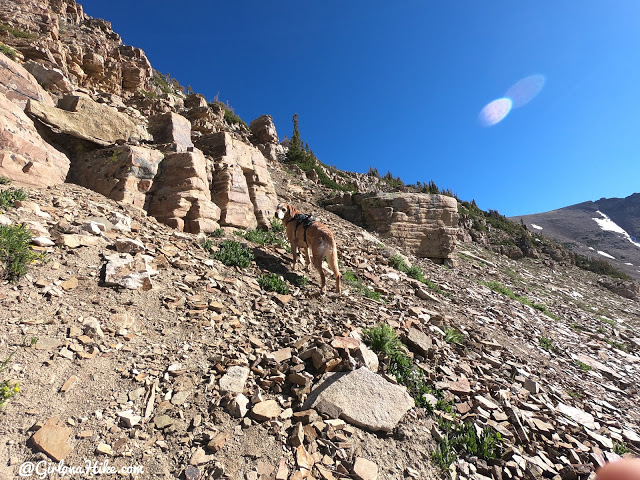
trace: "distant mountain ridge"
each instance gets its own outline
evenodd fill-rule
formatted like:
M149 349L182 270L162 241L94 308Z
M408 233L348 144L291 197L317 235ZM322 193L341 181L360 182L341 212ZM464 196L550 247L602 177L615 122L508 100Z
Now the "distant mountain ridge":
M539 214L511 217L511 220L524 223L529 230L540 233L565 245L575 252L587 256L604 258L620 270L637 279L640 278L640 193L634 193L626 198L602 198L596 201L589 201Z

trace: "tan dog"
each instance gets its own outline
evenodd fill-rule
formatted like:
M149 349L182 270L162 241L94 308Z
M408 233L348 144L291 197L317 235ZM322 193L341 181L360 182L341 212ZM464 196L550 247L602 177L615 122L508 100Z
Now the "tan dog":
M327 226L311 217L303 214L290 204L284 203L277 206L275 213L275 217L283 221L285 225L287 237L290 243L293 257L293 267L295 271L298 255L298 248L303 249L305 256L306 264L305 268L307 272L310 262L308 249L311 248L313 263L321 278L321 293L326 293L326 282L322 264L323 258L326 257L328 264L336 278L336 292L341 293L341 277L338 267L337 248L333 234Z

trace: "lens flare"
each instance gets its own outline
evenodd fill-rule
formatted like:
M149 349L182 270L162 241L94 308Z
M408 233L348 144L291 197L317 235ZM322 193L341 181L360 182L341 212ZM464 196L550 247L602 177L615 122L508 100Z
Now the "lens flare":
M543 74L534 74L520 80L510 87L504 97L512 99L512 108L518 108L524 106L536 97L540 93L544 86L546 79Z
M512 107L512 99L504 97L495 100L486 105L481 111L479 115L479 120L481 125L486 127L494 125L503 120L509 113Z

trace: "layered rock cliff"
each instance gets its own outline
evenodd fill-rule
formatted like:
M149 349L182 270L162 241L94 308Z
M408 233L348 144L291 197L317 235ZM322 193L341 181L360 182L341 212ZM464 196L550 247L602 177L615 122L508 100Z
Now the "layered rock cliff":
M15 62L0 54L0 101L4 107L0 116L0 174L18 183L33 186L48 186L68 181L90 188L112 199L135 205L170 226L190 232L211 231L222 225L244 228L268 228L277 199L267 167L267 159L274 161L282 151L271 116L262 116L253 123L252 131L240 121L224 117L229 108L218 102L208 103L201 94L185 95L178 84L154 72L141 49L124 45L107 21L90 18L74 0L33 2L0 0L0 41L12 48Z

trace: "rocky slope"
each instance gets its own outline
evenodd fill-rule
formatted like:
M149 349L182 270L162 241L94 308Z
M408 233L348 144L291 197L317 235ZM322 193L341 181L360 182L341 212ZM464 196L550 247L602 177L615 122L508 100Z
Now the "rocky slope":
M573 250L583 255L598 256L608 261L621 271L636 279L640 279L640 208L640 194L636 193L624 198L603 198L594 202L590 201L547 212L512 218L517 222L523 221L529 228L568 246Z
M380 291L382 302L366 298L354 286L344 295L317 296L318 279L311 273L309 284L296 288L284 248L247 242L227 231L224 238L212 238L214 252L225 239L239 239L253 249L255 259L247 269L227 267L210 256L195 235L176 232L133 207L109 200L81 187L66 184L29 192L29 199L2 215L3 223L27 222L31 229L53 240L45 259L17 283L0 285L0 299L6 327L0 336L0 358L13 354L3 375L19 382L21 391L2 408L1 475L10 479L24 462L65 458L66 465L82 465L88 460L120 467L144 466L144 473L134 478L312 478L377 478L422 478L442 478L443 473L430 461L439 434L434 415L417 406L380 425L380 412L393 412L399 401L385 402L369 381L338 393L339 409L324 405L309 411L305 400L327 371L353 371L362 365L377 368L360 342L362 328L385 322L407 337L414 360L443 398L451 400L458 418L502 431L504 447L501 459L489 462L461 455L453 466L459 478L587 478L594 465L615 458L614 445L639 446L640 412L634 399L637 395L640 339L636 337L640 312L638 304L601 289L596 275L568 266L548 266L538 259L514 261L467 243L457 250L454 269L412 258L436 288L412 279L387 265L394 247L326 211L319 216L332 228L338 239L342 268L355 272L371 290ZM278 172L276 186L279 197L310 211L319 209L306 201L319 193L316 184ZM293 290L289 296L265 292L255 280L267 272L283 275ZM546 309L547 314L493 291L480 282L498 282ZM139 257L139 268L111 271L115 262ZM449 328L461 332L460 344L445 341ZM128 285L124 279L140 278L140 284ZM36 436L44 427L50 436Z
M35 249L45 255L15 282L0 282L0 360L8 359L0 380L21 390L0 409L0 479L17 477L30 462L63 460L76 468L92 462L117 468L142 467L129 478L330 479L442 478L445 474L434 462L434 451L454 462L448 473L459 478L588 478L597 465L640 447L640 411L637 405L639 303L603 288L600 276L575 268L555 246L534 246L529 235L500 231L502 218L462 205L458 230L458 205L451 197L379 192L379 177L321 170L337 183L356 185L364 197L343 195L331 203L316 174L277 162L284 150L268 114L246 125L223 105L196 94L185 95L176 83L154 73L142 50L123 45L107 21L89 18L73 0L28 1L0 0L0 40L14 49L14 61L0 54L0 175L12 180L0 193L25 185L26 199L9 203L0 214L1 228L25 224ZM319 296L317 273L297 274L289 265L290 255L282 243L259 244L245 238L246 231L269 227L276 202L289 201L329 225L337 237L341 268L347 280L344 294ZM380 323L391 326L402 338L413 369L409 379L391 374L388 357L377 357L364 343L364 330ZM466 424L476 431L500 432L499 452L484 457L447 448L451 425ZM216 256L231 240L248 246L254 258L246 267L228 267ZM275 273L291 290L281 294L265 291L263 279ZM412 264L426 277L423 282L396 269L399 257ZM84 474L49 473L52 478L86 478ZM404 389L413 377L424 390ZM320 203L350 219L354 224L320 207ZM360 226L379 229L378 236Z

